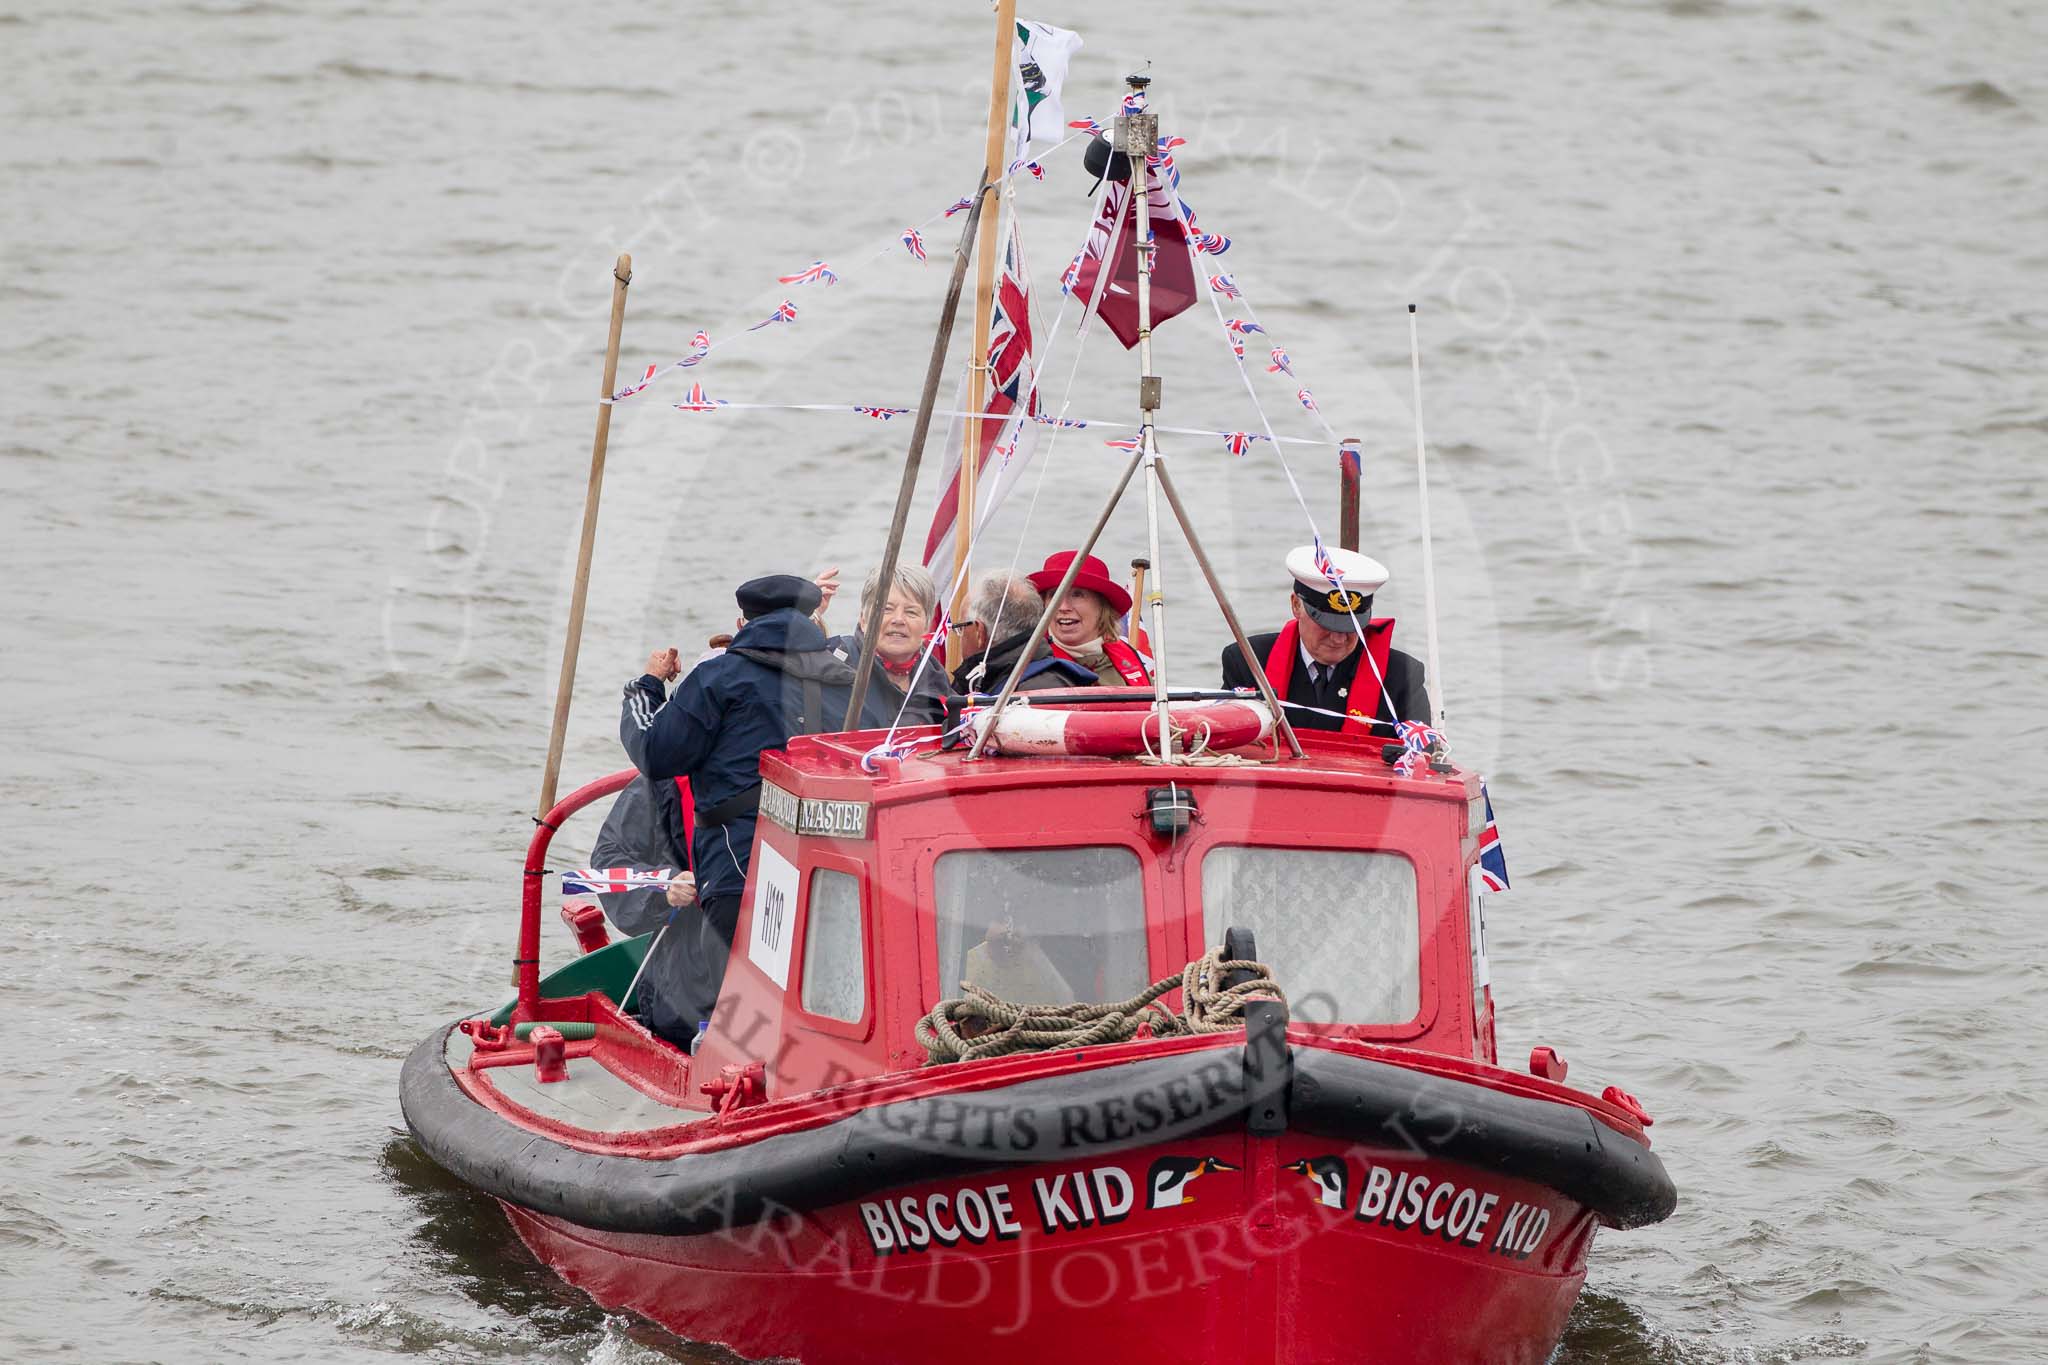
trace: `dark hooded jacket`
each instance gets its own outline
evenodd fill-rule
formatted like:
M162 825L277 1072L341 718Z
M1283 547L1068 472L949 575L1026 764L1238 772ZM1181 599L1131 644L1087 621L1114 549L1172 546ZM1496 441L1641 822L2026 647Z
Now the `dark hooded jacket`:
M893 721L901 713L900 725L904 727L943 723L945 716L945 703L952 690L944 668L942 654L912 668L915 684L907 706L902 683L909 680L888 670L878 655L870 676L871 700L864 702L863 711L873 714L879 707ZM858 633L832 637L827 643L831 652L850 667L856 667L861 647Z
M956 689L962 692L977 692L992 695L1000 692L1030 636L1027 630L997 642L987 651L986 664L979 655L966 658L954 680ZM1100 685L1094 671L1079 662L1053 657L1049 643L1042 639L1019 683L1019 690L1060 689Z
M637 768L656 782L680 776L690 778L697 821L691 861L700 897L706 902L741 894L754 833L761 753L784 747L792 735L844 729L853 669L828 651L823 631L804 613L787 607L746 621L723 654L702 661L685 676L664 705L661 681L647 674L630 683L621 721L621 740ZM873 698L863 708L868 726L887 726L890 714Z

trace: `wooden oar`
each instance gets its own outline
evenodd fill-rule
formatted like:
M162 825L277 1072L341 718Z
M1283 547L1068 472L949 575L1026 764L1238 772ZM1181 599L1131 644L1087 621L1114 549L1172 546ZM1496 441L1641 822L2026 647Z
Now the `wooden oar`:
M542 819L554 805L577 664L600 500L612 405L606 401L616 390L617 367L626 295L631 279L631 256L623 253L616 260L609 329L575 578L537 816Z

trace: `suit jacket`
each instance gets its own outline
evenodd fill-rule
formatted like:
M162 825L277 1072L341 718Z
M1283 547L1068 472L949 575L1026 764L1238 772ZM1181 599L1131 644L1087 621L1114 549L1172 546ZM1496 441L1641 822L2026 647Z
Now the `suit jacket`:
M1340 731L1364 653L1361 647L1329 671L1321 687L1310 680L1308 668L1296 657L1285 697L1290 721L1298 729ZM1386 672L1386 693L1381 699L1373 732L1376 736L1393 737L1393 720L1430 720L1430 711L1422 662L1399 650L1390 650ZM1224 648L1220 662L1224 688L1257 688L1252 670L1234 642ZM1262 665L1277 639L1276 631L1250 637L1250 644ZM1368 688L1375 682L1368 668L1364 682ZM1337 713L1333 715L1318 714L1302 707Z

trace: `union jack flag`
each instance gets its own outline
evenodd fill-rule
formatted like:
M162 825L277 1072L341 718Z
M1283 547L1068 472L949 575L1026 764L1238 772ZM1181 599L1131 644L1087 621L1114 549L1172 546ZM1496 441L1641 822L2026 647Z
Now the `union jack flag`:
M1032 420L1044 425L1064 429L1084 429L1090 424L1084 419L1071 419L1049 415L1044 413L1036 413L1032 415Z
M692 350L707 351L712 347L712 340L707 331L700 330L694 334L691 343Z
M582 869L562 872L562 890L565 895L592 895L621 892L650 887L667 887L674 878L674 870L667 867L645 871L628 868Z
M1240 431L1226 433L1223 437L1226 447L1232 455L1241 457L1246 454L1252 442L1262 439L1260 435Z
M615 403L645 390L652 382L660 368L658 364L649 363L640 381L613 394L608 401Z
M1270 352L1272 363L1267 366L1267 373L1284 373L1292 377L1291 362L1287 352L1282 348L1277 346L1272 348Z
M961 458L972 458L977 472L990 468L999 441L1017 418L1037 412L1039 406L1033 366L1033 340L1030 311L1030 283L1015 223L1010 224L986 337L989 389L983 410L988 415L978 422L978 438L972 451L961 451ZM942 557L951 552L959 516L959 464L950 462L927 538L923 561L943 582L953 567ZM989 497L999 497L1003 486L999 479Z
M897 415L905 415L910 409L902 408L855 405L852 410L878 420L886 421Z
M1168 155L1176 148L1187 145L1187 139L1177 136L1171 136L1158 139L1158 145L1161 153Z
M1127 93L1122 100L1121 112L1125 114L1135 114L1145 112L1147 105L1147 98L1145 90L1136 90Z
M976 201L971 197L962 197L946 210L944 216L949 218L960 212L970 209Z
M706 359L712 346L711 339L706 331L700 330L691 339L692 352L675 362L678 368L691 368Z
M1255 322L1233 317L1225 322L1226 329L1241 336L1257 333L1264 333L1266 329L1261 325Z
M1007 174L1013 176L1020 170L1026 171L1036 180L1043 181L1045 173L1043 168L1037 161L1020 158L1011 163L1007 169Z
M1489 793L1482 782L1482 796L1485 814L1485 824L1478 839L1480 854L1479 873L1487 889L1494 892L1503 892L1510 889L1507 869Z
M1062 292L1070 296L1074 294L1078 279L1081 262L1081 256L1078 252L1061 276Z
M1314 557L1314 568L1329 582L1333 589L1344 590L1344 579L1318 535L1313 541Z
M913 257L921 261L929 259L921 232L915 227L907 229L902 235L901 239L906 248Z
M800 285L821 281L828 286L836 283L839 276L824 262L820 260L793 274L778 277L778 281L787 285Z
M1235 355L1241 362L1245 354L1245 343L1241 337L1233 336L1228 339Z
M678 410L702 412L715 410L715 408L726 404L726 400L712 399L706 395L700 382L692 384L683 401L673 404Z
M1071 129L1084 130L1098 136L1102 135L1105 130L1099 122L1092 118L1081 119L1068 121L1067 126Z
M929 653L944 649L950 634L950 623L948 611L942 607L933 629L925 634L923 638L924 652Z
M748 328L749 331L756 330L778 323L792 323L797 320L797 307L790 301L785 298L768 318Z
M1228 274L1218 274L1210 277L1209 282L1211 288L1218 293L1230 299L1238 299L1242 297L1241 292L1235 284L1232 276Z
M1131 452L1135 452L1142 447L1142 436L1114 439L1109 440L1104 443L1107 447Z
M1208 233L1196 233L1191 240L1191 244L1196 251L1219 254L1226 252L1231 247L1231 239L1224 235Z
M1306 410L1313 412L1319 412L1319 408L1311 391L1306 386L1297 390L1297 399Z

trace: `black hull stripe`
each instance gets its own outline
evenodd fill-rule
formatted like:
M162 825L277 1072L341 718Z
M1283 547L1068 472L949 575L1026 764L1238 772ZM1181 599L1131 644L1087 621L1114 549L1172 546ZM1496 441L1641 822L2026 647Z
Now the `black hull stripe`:
M448 1071L444 1053L451 1026L427 1038L404 1063L400 1100L410 1131L434 1160L464 1181L508 1202L600 1231L678 1236L705 1235L750 1226L787 1212L808 1212L902 1186L1035 1163L1076 1160L1193 1136L1244 1121L1249 1092L1242 1046L1137 1061L967 1094L944 1094L866 1108L810 1130L770 1137L736 1148L653 1160L578 1151L515 1124L470 1099ZM1380 1063L1295 1048L1292 1128L1380 1149L1401 1149L1403 1124L1420 1153L1538 1182L1585 1204L1615 1227L1658 1221L1675 1206L1675 1192L1655 1154L1603 1128L1582 1110L1418 1075Z

